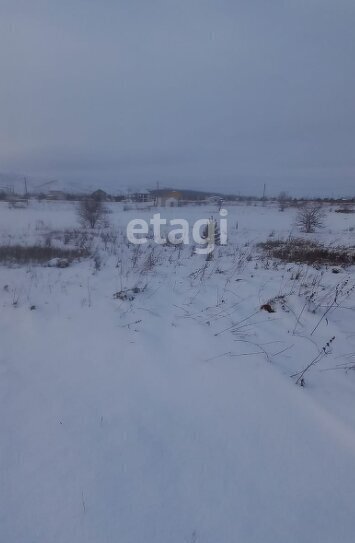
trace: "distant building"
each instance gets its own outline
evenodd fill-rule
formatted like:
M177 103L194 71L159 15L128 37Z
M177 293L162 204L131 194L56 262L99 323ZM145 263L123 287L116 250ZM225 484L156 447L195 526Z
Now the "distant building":
M161 190L156 197L156 202L158 206L172 207L176 207L179 206L179 205L182 200L182 196L181 192L172 190L166 190L168 191Z
M91 198L97 201L106 201L110 198L108 198L108 194L103 190L102 189L98 189L91 194Z
M142 189L144 190L140 190L132 194L131 199L135 202L144 203L151 202L152 198L150 193L148 190Z
M26 197L22 197L17 195L13 193L11 193L7 195L6 199L10 208L18 208L18 209L27 207L28 205L28 200Z
M50 190L48 193L48 199L53 200L65 200L66 198L66 194L64 191L58 190Z

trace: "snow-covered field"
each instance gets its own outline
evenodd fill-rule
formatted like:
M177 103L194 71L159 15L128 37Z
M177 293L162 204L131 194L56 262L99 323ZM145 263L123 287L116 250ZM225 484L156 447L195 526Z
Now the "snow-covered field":
M158 210L166 218L184 217L192 221L219 214L213 206L124 211L122 204L111 204L108 227L85 236L79 229L74 203L31 203L27 209L10 209L0 202L0 244L85 245L93 255L63 269L31 264L16 266L0 265L0 452L1 456L0 541L5 543L286 543L349 543L355 540L355 369L355 318L354 268L315 267L266 259L256 243L296 234L294 209L279 212L276 206L228 206L228 245L216 248L212 261L194 252L193 244L182 247L126 244L125 227L133 217L148 219ZM355 216L327 211L324 229L307 237L335 245L355 246ZM304 368L321 353L319 361L304 374L305 387L297 386L294 375ZM268 302L276 312L259 310ZM333 304L336 288L340 293L337 304Z

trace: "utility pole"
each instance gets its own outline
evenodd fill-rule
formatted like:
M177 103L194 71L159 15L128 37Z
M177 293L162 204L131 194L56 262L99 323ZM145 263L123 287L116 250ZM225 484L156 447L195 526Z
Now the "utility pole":
M264 183L263 188L263 195L262 197L263 205L265 205L266 191L266 183Z
M25 193L25 198L28 204L28 194L27 181L26 177L24 177Z

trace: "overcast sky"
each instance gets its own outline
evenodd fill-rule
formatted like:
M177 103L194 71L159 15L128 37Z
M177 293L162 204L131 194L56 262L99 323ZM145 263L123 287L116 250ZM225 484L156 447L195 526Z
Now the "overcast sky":
M355 0L349 0L140 0L0 0L0 171L52 177L68 182L88 183L114 190L125 186L152 187L156 184L234 192L261 194L265 182L269 194L287 190L294 195L355 194Z

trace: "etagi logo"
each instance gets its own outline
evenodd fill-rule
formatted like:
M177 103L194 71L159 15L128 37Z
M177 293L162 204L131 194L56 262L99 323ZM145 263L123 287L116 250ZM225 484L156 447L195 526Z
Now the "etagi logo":
M126 230L128 241L136 245L141 245L148 242L149 225L153 227L153 239L156 244L162 245L167 243L175 245L190 245L190 230L192 233L193 242L199 245L196 249L196 254L207 254L212 252L216 245L227 245L227 219L228 211L222 208L219 212L219 220L212 218L205 218L196 220L193 224L191 229L188 220L179 218L168 220L161 217L160 213L155 213L148 223L145 219L133 219L128 224ZM161 226L167 226L175 227L168 232L167 237L162 237L161 232Z

